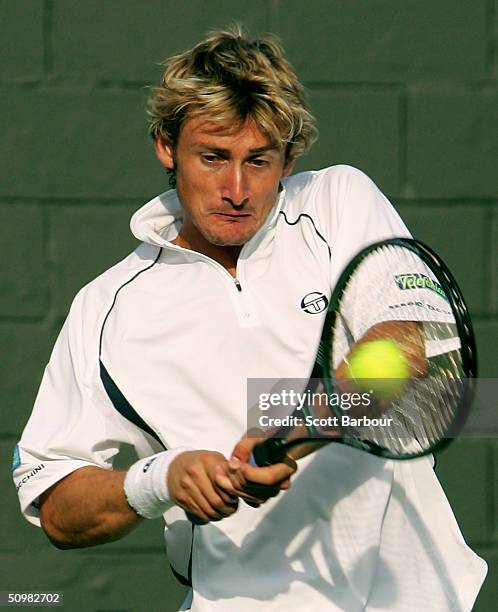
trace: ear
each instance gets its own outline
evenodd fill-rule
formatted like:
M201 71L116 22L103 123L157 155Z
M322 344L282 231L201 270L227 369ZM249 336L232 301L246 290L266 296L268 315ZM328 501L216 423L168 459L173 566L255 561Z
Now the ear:
M294 157L289 157L284 166L282 173L282 178L285 177L289 176L292 172L293 171L296 160L296 158Z
M160 137L156 139L154 144L155 148L156 155L162 165L169 169L174 169L174 153L172 145Z

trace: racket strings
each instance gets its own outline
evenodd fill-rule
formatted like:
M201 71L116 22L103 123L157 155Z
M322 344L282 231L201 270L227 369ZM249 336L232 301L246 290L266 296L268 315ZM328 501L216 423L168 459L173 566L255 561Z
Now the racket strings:
M364 409L363 416L372 417L374 424L368 425L366 419L355 419L361 424L349 426L345 435L376 445L393 455L417 454L430 448L449 433L458 412L465 386L461 347L454 313L435 274L413 251L399 245L382 245L366 256L358 266L343 291L332 332L331 369L336 372L343 361L348 362L354 350L363 343L386 338L394 340L402 351L409 364L410 374L400 390L391 397L374 400L372 406Z

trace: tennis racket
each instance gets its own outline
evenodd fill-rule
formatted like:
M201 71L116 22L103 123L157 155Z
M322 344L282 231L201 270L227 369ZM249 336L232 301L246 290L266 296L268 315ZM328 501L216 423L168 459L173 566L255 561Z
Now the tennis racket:
M441 258L427 246L415 239L393 238L370 245L356 255L342 273L331 296L308 390L316 390L318 381L320 397L342 398L346 390L373 391L362 405L346 410L337 402L316 406L312 402L295 413L303 424L299 428L282 429L254 447L251 462L258 467L278 463L294 448L310 442L339 442L388 459L409 459L432 453L450 442L464 423L472 402L476 372L476 347L469 313L458 285ZM388 361L397 356L404 361L401 365L394 362L391 379ZM369 362L376 377L380 371L385 380L371 378L367 373ZM355 375L354 364L364 378Z

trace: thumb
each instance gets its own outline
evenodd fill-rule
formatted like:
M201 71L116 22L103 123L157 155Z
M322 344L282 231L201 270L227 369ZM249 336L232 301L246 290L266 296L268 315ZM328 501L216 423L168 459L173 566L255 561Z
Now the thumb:
M256 429L247 431L246 437L242 438L236 445L232 452L232 455L229 463L233 463L233 468L238 467L237 460L244 463L247 463L254 447L266 438L261 435L262 431Z

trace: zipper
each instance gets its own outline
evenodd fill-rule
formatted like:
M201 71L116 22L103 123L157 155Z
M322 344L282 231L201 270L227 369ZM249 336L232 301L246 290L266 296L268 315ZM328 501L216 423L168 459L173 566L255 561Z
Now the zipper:
M262 227L259 228L255 236L266 234L268 227L277 218L281 208L281 205L285 197L285 188L281 182L275 207L271 212L273 213L267 217ZM201 253L194 251L196 255L203 259L208 261L223 272L222 273L228 276L235 286L237 292L242 293L242 285L239 279L241 270L239 270L238 261L236 271L237 276L235 278L220 264L215 260ZM169 241L161 237L162 245L157 245L166 250L168 248L174 250L180 249L185 251L194 252L176 245L172 245ZM253 240L254 236L244 244L239 255L239 258ZM153 200L148 204L152 204Z
M194 253L199 257L209 262L217 268L226 276L228 276L235 286L236 289L239 293L242 292L242 286L238 278L231 275L226 268L225 268L215 260L208 256L203 254L196 251L192 251L183 247L175 245L166 244L161 248L168 248L172 250L180 249L186 251L190 253ZM245 245L244 245L239 255L244 251Z

